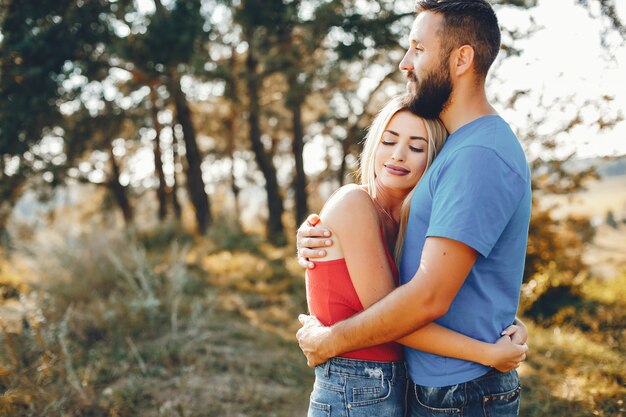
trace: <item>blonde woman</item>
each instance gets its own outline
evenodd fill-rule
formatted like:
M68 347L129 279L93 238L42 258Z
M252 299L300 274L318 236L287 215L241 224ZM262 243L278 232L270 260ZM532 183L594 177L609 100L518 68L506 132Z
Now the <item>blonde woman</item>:
M391 254L400 252L412 191L446 140L446 130L438 120L426 120L415 115L406 108L402 97L395 97L383 108L373 122L367 135L361 159L361 184L346 185L335 192L325 204L321 212L319 225L332 230L334 243L322 260L315 263L315 268L307 271L307 297L310 313L326 327L358 313L391 292L398 284L397 271ZM405 411L407 375L400 344L392 342L342 354L316 367L316 379L310 400L308 416L370 416L403 416ZM494 344L478 341L435 324L431 324L401 339L400 343L428 352L471 361L502 369L512 369L522 360L526 347L513 344L509 337L503 337Z

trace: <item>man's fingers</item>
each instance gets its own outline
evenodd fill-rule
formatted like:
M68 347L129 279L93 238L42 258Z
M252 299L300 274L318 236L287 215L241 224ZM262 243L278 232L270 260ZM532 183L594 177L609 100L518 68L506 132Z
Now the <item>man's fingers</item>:
M315 265L314 263L309 261L305 258L303 257L298 257L298 262L301 267L308 269L314 269Z
M310 317L310 316L304 314L300 314L298 317L299 322L300 322L303 326Z
M307 217L306 222L311 226L315 226L320 221L320 217L316 214L312 214Z
M298 237L297 242L297 248L312 248L327 247L332 246L333 242L332 239L322 237L319 235L314 235L304 234Z
M312 249L306 248L308 249L303 250L303 255L310 258L313 257L323 257L327 255L327 254L326 250L322 249Z
M299 239L309 237L315 237L322 238L331 236L330 230L324 227L308 227L304 226L297 230L297 236Z
M332 241L331 239L323 239L316 237L310 238L312 237L308 237L306 238L302 238L300 241L298 246L304 248L313 248L326 247L331 246L333 242Z
M322 249L318 249L300 248L298 252L298 256L305 258L318 258L323 257L327 254L326 250Z

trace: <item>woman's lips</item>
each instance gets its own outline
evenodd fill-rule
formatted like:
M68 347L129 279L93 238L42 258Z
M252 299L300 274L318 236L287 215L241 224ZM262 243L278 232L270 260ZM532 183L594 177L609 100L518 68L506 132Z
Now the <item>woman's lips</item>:
M386 171L393 175L402 176L408 175L410 171L408 169L401 167L389 164L384 164Z

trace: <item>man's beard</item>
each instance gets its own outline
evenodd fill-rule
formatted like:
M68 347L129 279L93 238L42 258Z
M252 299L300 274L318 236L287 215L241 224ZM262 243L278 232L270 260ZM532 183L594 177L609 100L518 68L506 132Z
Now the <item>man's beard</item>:
M408 95L406 105L412 112L426 119L437 119L448 103L452 90L452 86L450 72L444 61L439 67L426 75L422 81L418 81L413 71L408 73L408 78L413 82L414 90Z

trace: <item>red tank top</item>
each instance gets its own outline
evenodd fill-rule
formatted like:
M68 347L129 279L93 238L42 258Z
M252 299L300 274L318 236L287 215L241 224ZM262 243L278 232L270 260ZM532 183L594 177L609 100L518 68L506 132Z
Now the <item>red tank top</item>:
M349 274L345 258L315 263L315 268L306 272L306 285L307 299L310 313L319 319L322 324L328 326L352 316L364 309L360 301ZM393 342L382 344L341 354L340 357L355 359L375 361L397 361L403 358L402 348L400 344ZM385 248L396 286L398 282L398 276L397 269L389 253Z

